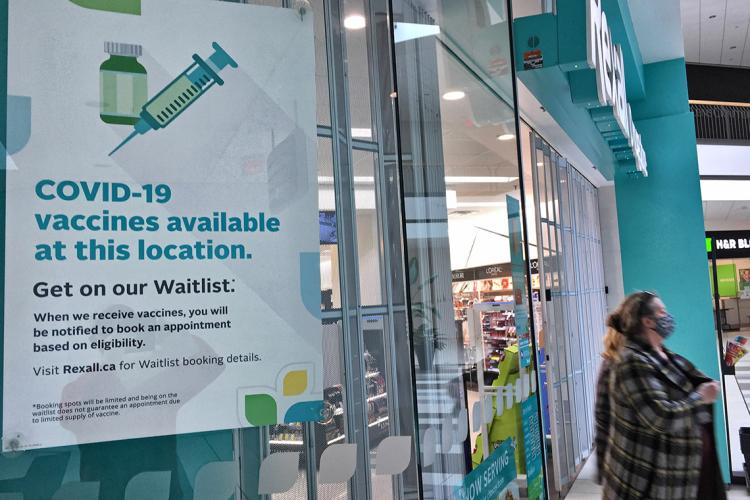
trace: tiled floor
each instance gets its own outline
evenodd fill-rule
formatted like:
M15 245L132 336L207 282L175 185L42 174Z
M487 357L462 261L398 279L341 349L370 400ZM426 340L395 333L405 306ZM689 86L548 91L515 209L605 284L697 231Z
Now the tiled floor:
M570 492L566 497L566 500L597 500L601 499L601 487L596 484L594 480L596 474L595 459L593 456L587 463L574 484ZM730 500L750 498L750 496L745 488L735 486L728 493L728 499Z

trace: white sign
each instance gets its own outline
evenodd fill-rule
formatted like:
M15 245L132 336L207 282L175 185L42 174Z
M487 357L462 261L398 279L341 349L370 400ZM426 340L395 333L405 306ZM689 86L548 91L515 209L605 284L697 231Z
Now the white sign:
M322 374L314 50L312 13L301 18L297 10L194 0L9 0L8 125L17 133L7 146L16 169L7 171L6 194L3 414L3 451L319 419L322 396Z
M589 67L596 70L597 87L599 103L603 106L611 106L617 123L632 150L637 170L647 176L647 160L640 136L633 121L631 108L627 100L623 57L621 45L613 43L606 16L602 9L601 0L589 0L587 12L587 57Z

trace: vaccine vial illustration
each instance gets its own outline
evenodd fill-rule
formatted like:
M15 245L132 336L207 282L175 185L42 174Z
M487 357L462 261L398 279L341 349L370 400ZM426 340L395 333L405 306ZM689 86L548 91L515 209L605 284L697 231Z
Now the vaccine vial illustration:
M136 59L142 55L142 45L112 42L105 42L104 50L110 57L100 65L100 116L103 122L111 124L134 125L138 120L141 109L148 99L147 72L144 66Z

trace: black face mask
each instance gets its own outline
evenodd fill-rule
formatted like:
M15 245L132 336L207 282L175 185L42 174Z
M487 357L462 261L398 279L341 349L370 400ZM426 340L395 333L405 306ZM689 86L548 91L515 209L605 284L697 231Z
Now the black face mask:
M675 329L676 325L674 318L671 314L668 313L663 316L658 318L654 318L655 324L654 330L664 339L666 339L671 336Z

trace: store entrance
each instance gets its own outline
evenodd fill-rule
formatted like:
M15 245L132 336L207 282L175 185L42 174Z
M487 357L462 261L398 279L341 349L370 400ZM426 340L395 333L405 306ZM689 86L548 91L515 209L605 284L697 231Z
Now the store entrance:
M524 174L528 192L527 201L529 221L529 249L537 269L533 269L535 323L542 390L543 425L546 441L548 471L554 471L550 485L551 494L564 496L593 449L594 428L593 415L596 376L598 369L606 312L605 287L597 188L534 131L524 125L522 131Z
M740 428L750 427L750 356L746 356L750 349L750 250L738 243L747 239L748 231L709 231L706 235L706 245L714 311L715 324L714 341L718 342L722 368L725 411L727 418L727 437L729 445L732 482L745 484L745 459L741 447Z

